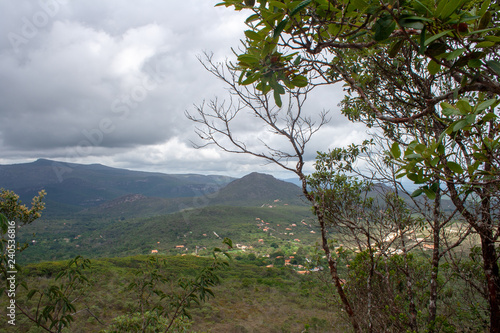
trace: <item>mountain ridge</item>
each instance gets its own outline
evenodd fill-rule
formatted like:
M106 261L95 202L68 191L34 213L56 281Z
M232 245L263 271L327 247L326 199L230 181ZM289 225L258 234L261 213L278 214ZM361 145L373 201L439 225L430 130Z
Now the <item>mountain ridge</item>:
M61 216L79 212L84 215L93 216L110 214L114 216L152 216L160 214L167 214L184 209L209 205L251 206L295 204L304 205L300 188L293 184L263 173L253 172L241 178L236 178L220 175L178 174L138 171L110 167L100 164L86 164L68 163L44 159L39 159L34 162L8 165L0 165L0 188L12 190L18 194L23 202L28 202L43 188L47 193L45 200L46 206L45 214Z
M70 211L75 211L101 204L107 201L131 194L139 194L150 197L174 198L179 197L193 197L208 193L213 193L236 178L220 175L174 174L128 170L110 167L100 164L92 164L88 165L55 161L44 159L40 159L33 162L8 165L0 165L0 188L12 190L20 196L22 201L27 202L41 190L45 189L47 193L46 200L49 213L53 204L64 205Z

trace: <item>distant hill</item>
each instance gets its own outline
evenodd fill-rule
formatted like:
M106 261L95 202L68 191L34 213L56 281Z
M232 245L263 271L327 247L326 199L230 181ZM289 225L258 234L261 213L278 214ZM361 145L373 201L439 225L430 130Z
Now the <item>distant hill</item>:
M78 216L98 217L103 216L119 218L149 217L172 213L188 209L194 209L209 206L228 206L251 207L297 205L301 206L308 205L305 200L299 187L290 183L279 180L270 175L257 173L251 173L226 185L215 192L202 194L201 196L189 197L171 198L149 197L139 194L130 194L103 203L97 206L89 207L79 212Z
M271 205L283 205L285 204L300 205L305 205L305 199L300 188L294 184L274 178L273 176L254 172L239 179L233 181L210 196L210 205L252 206Z
M45 215L62 217L76 213L80 216L87 216L91 217L106 216L118 218L123 217L148 217L171 213L182 210L217 205L251 207L289 205L306 205L300 188L292 183L276 179L273 176L259 173L252 173L239 179L219 175L170 174L136 171L109 167L99 164L84 165L40 159L31 163L8 165L0 165L0 187L14 191L21 196L21 200L27 204L42 189L47 190Z
M233 180L231 177L214 175L180 174L169 174L135 171L113 168L98 164L85 165L72 163L66 163L42 159L31 163L8 165L0 165L0 187L14 191L19 194L24 202L29 202L31 198L44 188L47 192L47 212L55 211L66 212L80 210L87 207L96 206L113 199L132 194L140 194L144 196L166 198L193 197L215 192Z

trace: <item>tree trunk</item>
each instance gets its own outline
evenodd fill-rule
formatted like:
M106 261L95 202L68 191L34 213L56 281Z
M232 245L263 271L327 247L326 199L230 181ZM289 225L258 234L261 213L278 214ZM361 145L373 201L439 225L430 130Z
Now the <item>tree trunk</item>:
M450 198L461 214L480 236L483 262L483 269L485 276L487 287L488 300L490 311L490 333L500 333L500 300L497 295L500 289L500 283L499 268L497 260L497 253L495 247L494 230L490 212L491 212L490 200L487 190L477 193L481 199L481 216L477 217L466 208L464 202L460 197L453 183L447 183L450 193ZM489 171L489 167L485 167L485 171Z
M495 229L492 218L492 214L493 209L491 205L491 199L493 191L490 193L491 185L486 185L481 190L480 196L481 200L481 220L477 228L480 234L481 241L483 262L488 294L488 300L490 308L490 333L500 333L500 299L498 298L498 294L500 287L500 282L499 269L497 259L497 252L495 246L495 240L499 238L494 238L494 229ZM490 172L492 167L490 163L486 163L484 168L486 172Z
M321 233L322 247L328 262L330 275L346 312L348 315L353 328L356 333L362 333L361 329L358 322L352 307L343 289L337 269L337 262L332 256L328 243L326 230L326 226L323 213L315 199L309 192L307 188L307 182L304 174L297 167L297 173L302 182L302 190L304 195L313 206L314 212L317 217L320 227Z
M352 326L355 332L360 333L362 332L351 305L343 289L337 269L337 264L336 260L332 257L329 246L327 240L326 231L326 227L323 215L316 203L315 202L314 207L320 226L322 242L322 246L326 256L328 263L331 277L336 287L339 296L344 306L344 308L349 317Z
M404 266L404 271L406 278L406 283L407 295L409 303L409 311L410 319L408 323L412 332L418 332L417 321L417 312L414 297L413 287L413 283L408 263L408 255L404 239L401 228L398 231L399 236L400 234L402 245L403 250Z
M499 266L497 260L497 255L494 242L491 237L484 232L480 234L481 240L483 261L484 265L484 271L487 285L489 306L490 308L490 333L500 333L500 300L498 297L498 292L500 288Z
M438 287L437 280L439 271L440 249L440 233L441 229L440 214L440 206L441 198L439 186L436 192L436 197L434 201L433 222L433 249L431 267L431 274L429 302L428 311L429 311L428 328L428 333L435 333L435 322L437 314L437 309Z

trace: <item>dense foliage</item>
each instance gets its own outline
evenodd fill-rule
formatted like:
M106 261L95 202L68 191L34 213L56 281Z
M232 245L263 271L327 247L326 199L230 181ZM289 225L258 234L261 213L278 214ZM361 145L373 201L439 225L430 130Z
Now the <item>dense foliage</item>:
M312 204L321 232L322 245L335 288L355 332L376 330L377 319L370 314L384 310L372 301L376 286L372 283L379 272L376 268L391 256L383 240L392 233L404 259L397 268L406 272L406 299L409 315L399 329L434 332L445 328L439 326L443 296L439 284L444 268L453 267L466 285L477 290L487 304L490 332L500 331L500 276L496 243L499 238L500 126L498 117L500 62L498 50L500 43L498 3L494 1L347 1L308 0L260 1L225 0L218 5L248 11L246 37L237 53L237 62L226 67L214 65L209 57L207 69L229 85L232 95L239 98L243 106L230 111L222 104L212 103L209 108L198 107L198 117L190 118L204 126L199 136L227 151L251 154L268 160L296 173L303 181L304 194ZM320 123L316 126L304 112L303 102L316 86L343 83L347 94L341 104L343 113L352 121L359 121L383 134L378 151L385 150L385 156L374 157L374 151L368 153L369 143L319 154L314 175L308 180L303 171L305 146L312 134L324 124L324 114L319 115ZM339 259L330 243L328 230L351 233L350 250L368 251L370 266L366 298L361 300L352 295L340 275ZM244 107L260 119L267 129L290 142L290 150L267 146L264 153L241 142L232 130L231 123ZM429 276L429 297L425 307L428 315L423 324L419 321L420 305L416 298L418 278L410 273L410 253L416 248L409 236L421 229L429 230L426 246L432 246ZM396 196L386 196L383 210L391 209L382 216L368 213L378 206L367 198L360 182L344 174L355 172L355 159L368 158L374 167L371 175L360 175L388 181L394 188ZM473 239L480 241L482 273L463 274L462 256L457 255L457 248ZM404 177L420 187L411 195L416 199L410 211L397 196L406 189L399 182ZM441 208L445 198L450 198L453 208L446 212ZM385 274L386 287L394 292L390 274ZM451 234L450 229L458 221L462 226ZM363 317L364 302L368 302L368 316Z

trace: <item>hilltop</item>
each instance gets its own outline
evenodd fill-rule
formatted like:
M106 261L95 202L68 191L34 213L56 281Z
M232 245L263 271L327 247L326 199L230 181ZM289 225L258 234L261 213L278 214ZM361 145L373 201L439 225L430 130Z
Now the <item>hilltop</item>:
M215 204L234 205L238 206L273 205L294 204L303 205L305 201L301 189L297 186L291 183L277 179L270 175L255 172L233 181L211 196L210 203Z

